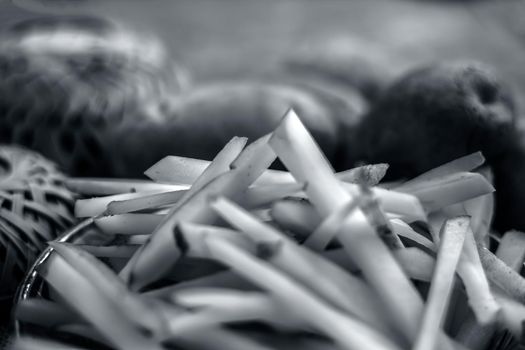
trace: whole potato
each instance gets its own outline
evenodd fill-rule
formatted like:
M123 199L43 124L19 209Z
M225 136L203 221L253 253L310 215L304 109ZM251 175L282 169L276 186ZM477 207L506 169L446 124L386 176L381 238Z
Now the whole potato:
M525 161L516 128L516 117L513 99L508 86L487 67L478 63L453 62L433 65L412 71L390 86L347 140L345 159L347 168L358 161L371 162L386 162L390 164L388 175L390 179L410 178L456 158L481 150L495 174L496 200L497 208L495 226L502 231L510 228L525 229L525 220L517 212L525 206L525 187L517 180L525 176L525 171L519 170Z

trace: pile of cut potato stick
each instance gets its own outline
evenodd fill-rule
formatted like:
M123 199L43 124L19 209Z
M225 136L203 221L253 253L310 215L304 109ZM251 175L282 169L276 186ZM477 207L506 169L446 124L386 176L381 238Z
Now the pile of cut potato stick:
M48 287L42 297L25 299L17 305L16 316L20 323L45 330L41 338L25 331L16 341L14 349L52 349L73 348L59 343L64 334L74 335L79 349L83 348L79 339L97 349L228 349L232 350L293 349L374 349L379 350L484 349L496 333L506 330L520 340L525 312L525 281L519 274L525 254L525 237L514 231L501 236L495 255L488 246L493 205L493 190L489 172L481 167L485 159L478 153L463 157L403 183L379 183L388 168L386 164L366 165L336 174L294 111L290 109L274 131L246 146L246 138L233 138L211 162L174 156L165 157L144 173L152 180L69 179L68 186L80 194L99 197L78 200L75 209L76 217L84 217L88 233L79 244L50 242L53 252L37 269ZM278 158L290 172L268 169Z

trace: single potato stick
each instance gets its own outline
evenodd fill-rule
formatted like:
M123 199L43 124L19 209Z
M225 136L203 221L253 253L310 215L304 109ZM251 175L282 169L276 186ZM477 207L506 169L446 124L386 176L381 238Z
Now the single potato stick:
M282 307L275 298L261 292L248 292L219 288L193 288L179 291L173 294L171 298L174 303L197 311L169 321L169 330L173 334L196 331L200 329L225 323L249 321L262 321L276 327L287 331L310 330L302 320L295 318Z
M466 235L463 251L457 270L459 275L463 282L468 296L468 300L478 322L482 325L488 324L494 322L500 309L500 308L491 292L488 280L482 265L472 230L469 228Z
M131 213L123 214L110 216L106 216L95 218L94 221L95 225L103 232L109 234L136 235L141 235L148 234L154 230L160 223L164 217L163 215L155 214Z
M173 204L180 200L187 192L187 190L181 190L179 191L173 191L151 194L146 194L141 197L139 197L128 199L112 201L108 204L104 214L107 215L114 215L134 212L146 209L153 209Z
M70 191L87 196L106 196L126 193L145 192L156 191L154 192L173 191L184 190L190 187L187 185L183 185L161 184L146 180L126 179L113 179L91 178L69 178L65 180L65 185Z
M211 162L206 160L171 155L163 158L147 169L144 173L148 178L156 182L183 185L190 185L201 175Z
M376 186L383 178L385 176L389 166L383 163L375 164L366 165L354 168L344 171L336 173L336 176L340 181L352 183L361 183L367 186Z
M367 280L375 289L382 299L391 319L397 321L396 325L410 343L415 338L418 331L423 305L421 298L391 253L370 225L362 212L357 209L346 221L338 238L354 261L360 266ZM293 110L290 110L275 131L270 143L281 160L298 181L309 183L306 189L309 198L323 217L327 217L334 211L351 201L352 197L344 189L339 181L334 177L332 169L312 138Z
M108 204L115 201L124 200L135 198L140 198L146 195L157 194L163 192L155 191L149 191L145 192L126 193L94 198L76 200L75 204L74 213L77 218L93 217L104 213L106 210Z
M453 204L462 202L480 196L492 193L495 191L494 187L489 183L485 177L477 173L463 172L458 172L445 177L431 180L423 187L411 189L407 189L406 192L418 198L428 214L430 213Z
M406 222L421 221L426 221L426 213L417 197L411 194L388 190L377 186L370 189L372 194L377 197L382 209L390 214L403 218ZM339 184L350 196L355 197L359 196L361 191L360 185L351 183L339 182ZM308 194L299 194L295 197L306 198Z
M495 211L495 193L491 193L481 196L480 196L464 202L464 206L467 213L472 217L471 222L471 226L477 242L483 242L488 245L490 241L489 237ZM493 184L493 177L490 168L482 168L479 172Z
M493 282L498 286L509 296L521 303L525 303L525 279L517 272L510 267L497 257L484 246L478 243L477 247L478 249L480 260L486 274L487 278Z
M366 349L389 350L400 349L397 345L377 331L363 323L343 314L317 298L285 276L258 259L252 257L233 245L221 239L209 236L205 239L211 253L216 259L271 293L281 300L283 304L289 307L289 311L304 319L308 323L333 339L345 349Z
M446 221L443 227L441 235L441 241L438 250L436 264L431 283L426 305L421 324L420 331L412 348L415 350L431 350L435 349L441 327L445 317L453 287L456 269L461 255L466 234L470 221L470 217L460 217Z
M485 159L480 151L459 158L435 168L432 169L414 178L403 183L395 188L396 190L406 192L414 191L418 188L428 186L430 181L449 176L459 172L470 172L484 164Z
M176 234L176 242L179 247L184 247L183 254L190 257L208 257L207 247L205 246L204 239L207 235L212 235L215 237L220 237L228 240L248 251L255 252L255 243L240 232L234 230L207 225L194 224L189 222L181 221L177 227L178 231Z

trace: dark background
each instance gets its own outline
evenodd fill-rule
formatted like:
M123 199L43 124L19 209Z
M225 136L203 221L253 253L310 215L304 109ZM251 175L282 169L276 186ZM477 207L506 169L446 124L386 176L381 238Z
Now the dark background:
M482 1L350 0L152 0L145 1L123 0L104 1L98 0L12 0L19 5L43 12L97 14L124 23L140 32L158 35L168 46L173 58L188 68L193 78L198 81L269 71L285 57L323 52L341 56L357 54L381 64L390 72L396 75L419 64L446 59L476 59L494 65L504 77L525 92L525 0ZM13 10L10 1L4 0L0 13L0 23L5 25L16 18L20 10Z

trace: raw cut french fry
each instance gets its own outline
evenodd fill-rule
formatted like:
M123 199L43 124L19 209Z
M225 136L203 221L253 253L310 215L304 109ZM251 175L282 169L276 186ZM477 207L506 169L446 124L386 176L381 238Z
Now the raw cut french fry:
M181 221L178 225L177 228L179 232L175 233L177 245L184 247L184 254L190 257L208 257L207 247L205 246L204 239L207 235L211 235L232 241L232 242L246 250L255 252L255 244L244 235L237 231L229 229L212 226L195 224L188 222Z
M434 251L436 250L435 244L427 238L413 230L408 224L399 219L391 219L390 222L395 233L400 236L407 238L419 244L424 247Z
M54 328L60 325L69 323L78 322L79 316L65 307L55 302L42 299L33 298L31 299L26 299L17 304L16 309L16 319L21 321L39 325L48 328Z
M66 187L73 192L88 196L104 196L127 193L156 191L158 192L169 191L175 191L188 189L189 185L181 185L161 184L146 180L126 179L112 179L90 178L69 178L65 180Z
M446 177L459 172L469 172L481 166L485 161L485 160L481 152L476 152L469 155L459 158L435 168L432 169L412 179L405 182L395 189L399 191L412 191L420 187L424 187L428 185L430 181Z
M263 207L271 204L278 200L282 199L285 197L291 196L303 190L305 186L305 184L293 182L291 183L268 185L255 186L251 187L238 198L238 202L245 207L250 209Z
M525 234L521 232L517 231L509 231L504 234L500 242L495 255L511 268L516 271L519 272L522 268L525 257Z
M154 181L177 184L190 185L201 175L211 162L206 160L197 159L177 156L166 156L147 170L144 174ZM262 174L260 178L256 180L254 184L264 186L264 185L285 184L293 183L295 181L291 175L287 172L275 170L267 170Z
M381 309L377 308L377 301L372 291L359 279L346 273L335 265L330 263L314 253L297 245L277 230L259 221L240 207L224 198L217 198L210 206L219 213L222 218L260 244L266 245L270 242L269 250L273 244L281 247L267 261L293 278L327 301L341 309L357 316L386 333L390 332L389 328L381 316Z
M147 177L156 182L165 183L185 185L190 185L201 175L211 162L206 160L197 159L177 156L166 156L145 171L144 173Z
M212 162L204 160L177 156L166 156L143 173L155 182L185 185L191 185L195 180L206 168ZM388 168L388 164L371 164L336 173L336 175L341 181L354 183L358 180L364 181L365 185L372 186L377 185L385 175ZM253 184L259 186L281 184L288 184L296 182L289 172L269 169L262 174L260 178L255 181Z
M212 162L198 159L176 156L166 156L147 170L144 174L154 181L177 184L191 185L204 171ZM262 185L285 184L295 182L289 173L283 171L267 170L255 183L258 185Z
M520 303L525 303L525 280L519 273L515 271L504 262L498 258L484 246L478 243L478 250L482 265L486 274L487 278L493 282L503 290L508 295Z
M106 210L108 204L115 201L131 199L136 198L140 198L146 195L157 194L162 192L156 191L149 191L145 192L140 192L119 194L108 196L77 200L75 204L74 213L77 218L93 217L104 213Z
M443 178L439 178L432 180L425 186L420 188L408 189L407 193L411 194L417 197L425 209L429 213L435 211L453 204L463 202L467 200L494 192L493 186L489 183L485 177L477 173L459 172Z
M183 205L171 209L164 220L153 233L151 238L132 258L128 264L121 272L120 276L127 280L133 289L137 290L160 277L170 269L173 264L180 256L180 252L177 252L173 234L173 230L180 220L197 223L206 224L213 223L216 219L216 214L206 205L210 197L221 195L234 198L247 189L273 162L277 157L268 145L268 135L249 145L232 164L232 170L217 177L207 184L186 201Z
M464 202L465 210L472 218L471 225L477 242L483 242L488 245L490 241L489 235L495 210L495 197L493 192L482 196L480 196ZM493 183L493 175L489 167L478 170L490 183Z
M187 190L182 190L178 191L173 191L151 194L146 194L140 197L132 198L129 199L112 201L108 203L107 208L104 213L106 215L112 215L128 213L148 209L153 209L176 203L179 200L184 196Z
M85 278L81 276L79 272L72 267L58 254L51 254L46 261L46 263L40 267L39 272L43 277L60 295L67 305L80 314L86 321L90 323L106 338L116 347L122 349L155 349L162 350L162 347L156 343L153 339L137 331L136 320L131 320L121 313L123 312L117 309L114 304L115 300L103 297L99 289Z
M356 210L345 221L338 238L354 261L359 265L368 281L376 290L382 299L391 319L397 321L396 325L403 333L408 342L416 338L423 306L421 298L393 256L368 223L362 211ZM290 110L275 131L270 143L281 160L298 181L308 183L306 190L309 198L323 217L327 217L334 211L349 202L352 198L335 177L332 169L322 154L319 148L293 110Z
M426 221L426 214L417 197L411 194L387 190L379 187L375 187L370 190L377 197L381 207L385 211L398 217L400 217L409 222L418 221ZM360 195L360 185L344 182L340 182L339 185L350 194L350 196L356 197ZM298 194L297 197L305 197L305 195Z
M441 235L441 241L438 250L436 264L432 279L425 309L423 316L419 333L412 349L417 350L431 350L435 349L441 327L445 317L453 287L455 273L462 251L465 238L470 222L470 217L459 217L445 222Z
M475 315L478 322L482 325L488 324L494 322L496 318L500 308L491 292L488 280L482 265L472 230L469 228L466 235L463 252L457 269L458 273L464 284L468 297L468 301Z
M174 293L181 290L197 288L209 288L213 287L218 288L223 288L234 289L242 291L253 291L259 289L252 283L229 270L225 270L209 275L182 282L162 288L150 290L143 293L145 296L166 299L170 297Z
M428 282L431 278L435 265L435 259L418 248L404 248L393 251L393 253L396 259L407 275L412 279ZM346 270L352 273L360 272L359 267L354 263L343 249L333 249L321 253L322 256L334 263L342 267Z
M287 331L308 329L304 322L293 317L271 296L258 292L245 292L228 289L210 288L180 290L172 296L172 301L176 304L192 309L196 309L196 311L169 321L169 329L172 334L179 334L226 323L249 321L262 321Z
M128 214L122 214L111 216L107 216L99 217L94 219L95 225L103 232L109 234L138 235L150 234L160 223L164 217L163 215L153 214L130 213Z
M400 349L397 345L380 333L363 323L345 315L326 304L282 274L261 261L250 256L226 241L209 236L205 238L212 255L218 260L231 268L260 287L269 291L282 301L283 305L288 306L290 312L302 318L313 327L317 329L333 339L345 349L367 349L388 350ZM349 332L350 328L354 331Z
M388 164L381 163L377 164L366 165L358 167L344 171L336 173L336 177L340 180L344 182L355 183L361 183L367 186L373 186L377 185L386 174L389 166Z
M71 244L63 243L49 242L50 246L74 269L97 289L101 297L106 299L114 304L113 308L130 320L133 320L146 330L154 334L161 333L163 329L162 321L157 314L151 311L150 306L144 298L129 291L125 285L111 269L93 256L85 251Z

